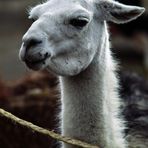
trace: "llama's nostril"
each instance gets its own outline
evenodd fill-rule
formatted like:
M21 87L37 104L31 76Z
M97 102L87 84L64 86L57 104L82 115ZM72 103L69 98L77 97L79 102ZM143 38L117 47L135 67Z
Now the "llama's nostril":
M42 41L37 39L31 39L27 41L23 44L25 45L27 50L31 48L32 47L38 46L37 45L42 43Z
M46 58L50 56L50 55L47 51L44 56Z

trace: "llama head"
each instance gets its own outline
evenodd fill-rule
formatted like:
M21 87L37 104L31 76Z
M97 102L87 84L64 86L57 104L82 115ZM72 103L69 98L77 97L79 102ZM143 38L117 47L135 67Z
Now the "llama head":
M86 69L100 49L102 41L104 34L103 30L105 21L111 21L117 23L122 23L130 21L134 19L143 13L144 9L139 7L133 6L127 6L111 0L50 0L45 3L38 5L31 10L29 18L35 20L31 26L24 36L22 45L19 56L21 60L25 62L28 67L34 70L37 70L47 68L55 73L60 75L71 76L75 75Z

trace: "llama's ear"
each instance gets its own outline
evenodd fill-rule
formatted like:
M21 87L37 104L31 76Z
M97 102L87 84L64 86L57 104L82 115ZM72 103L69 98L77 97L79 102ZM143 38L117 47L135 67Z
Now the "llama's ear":
M134 6L130 6L122 4L121 3L110 0L102 0L97 2L96 1L96 5L99 12L100 10L101 16L102 16L104 20L109 21L116 23L125 23L135 19L141 15L145 10L145 8L141 7Z
M30 7L28 10L29 17L27 18L31 19L34 18L36 20L40 15L42 9L42 5L44 4L38 4L38 5L34 7Z

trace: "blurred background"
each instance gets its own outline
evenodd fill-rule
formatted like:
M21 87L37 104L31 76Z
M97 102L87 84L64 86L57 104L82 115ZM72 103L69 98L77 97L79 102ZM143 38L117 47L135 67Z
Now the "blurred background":
M23 35L27 30L32 23L26 18L28 17L27 12L28 8L37 4L42 1L36 0L0 0L0 107L1 107L9 111L22 118L49 129L57 129L57 119L55 114L59 111L59 106L57 102L58 98L58 92L56 88L58 82L56 76L50 75L45 71L39 72L33 72L28 70L19 60L18 55L19 49L21 45L21 39ZM144 80L141 82L146 82L148 77L148 8L148 0L117 0L125 4L141 6L145 7L147 10L141 17L134 21L130 23L122 25L109 24L109 28L111 33L110 39L112 43L112 50L116 58L119 62L121 71L128 71L132 76L132 72L138 74L138 77L135 77L136 80ZM48 147L54 148L58 145L55 141L47 138L43 136L28 130L18 125L13 125L11 121L0 116L0 148L44 148Z

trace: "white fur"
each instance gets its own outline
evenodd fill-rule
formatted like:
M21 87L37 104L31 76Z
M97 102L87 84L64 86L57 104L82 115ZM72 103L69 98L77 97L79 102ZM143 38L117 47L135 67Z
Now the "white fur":
M112 21L117 23L121 23L129 21L138 16L145 10L142 8L131 6L126 6L110 0L57 0L50 0L43 4L39 5L31 10L29 18L33 18L36 19L23 38L23 43L20 52L20 58L26 63L29 68L36 70L46 68L60 76L61 96L62 107L61 118L62 123L61 125L62 135L82 140L92 144L100 146L102 148L127 148L126 144L123 133L122 134L124 127L122 117L119 117L120 113L119 109L120 103L120 99L118 96L118 81L115 72L116 68L116 64L112 58L109 43L109 36L107 28L106 21ZM69 24L70 19L78 17L88 19L87 25L79 29ZM32 45L29 40L40 40L39 44ZM74 148L74 146L63 143L63 148ZM125 15L129 16L126 19Z

